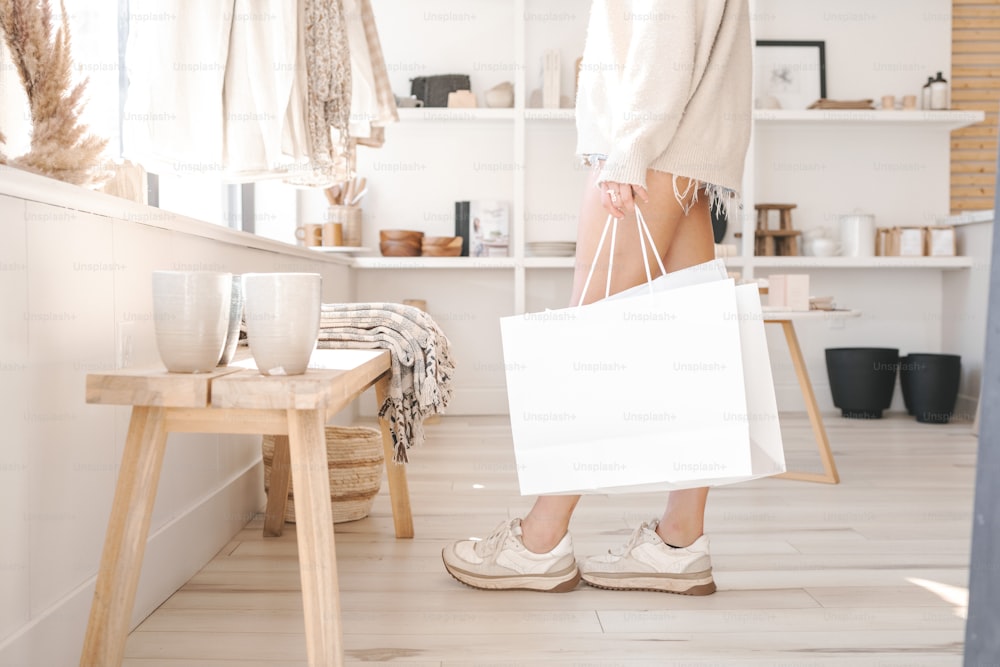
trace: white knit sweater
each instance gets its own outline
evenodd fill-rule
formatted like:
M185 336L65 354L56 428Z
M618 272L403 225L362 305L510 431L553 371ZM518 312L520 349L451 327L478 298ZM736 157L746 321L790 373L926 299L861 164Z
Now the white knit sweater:
M581 155L608 155L598 180L645 185L647 168L670 173L739 192L751 127L752 89L752 58L747 0L593 0L576 99L577 153Z

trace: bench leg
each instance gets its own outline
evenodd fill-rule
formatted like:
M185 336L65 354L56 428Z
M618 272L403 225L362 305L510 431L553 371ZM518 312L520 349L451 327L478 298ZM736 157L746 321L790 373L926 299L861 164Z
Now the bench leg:
M275 435L274 440L274 447L265 514L263 533L264 537L278 537L282 535L291 476L289 466L289 441L287 435Z
M308 662L311 667L342 667L343 661L342 632L334 534L330 494L328 462L325 440L325 421L323 413L317 410L288 410L288 420L290 464L296 502L296 529L302 589Z
M792 472L787 472L776 476L787 479L832 484L839 484L839 475L820 413L793 325L792 321L781 321L782 327L798 379L824 470L824 474Z
M105 541L80 662L81 667L117 667L122 661L138 583L167 439L164 417L165 408L139 406L133 407Z
M397 538L412 538L414 534L412 515L405 466L393 462L394 449L392 436L387 419L380 419L379 423L383 445L385 464L390 493L395 532ZM383 405L388 395L389 381L389 375L387 374L378 380L375 386L378 407Z

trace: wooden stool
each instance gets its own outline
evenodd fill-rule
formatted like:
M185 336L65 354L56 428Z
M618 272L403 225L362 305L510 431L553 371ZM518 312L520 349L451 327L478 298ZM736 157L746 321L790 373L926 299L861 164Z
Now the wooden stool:
M162 369L130 370L87 375L86 400L90 403L133 406L80 663L81 667L116 667L122 663L168 432L268 434L277 435L263 534L281 535L289 481L294 478L297 541L303 601L308 662L311 667L337 667L343 665L342 631L325 435L325 422L374 385L379 404L387 397L391 367L389 350L339 350L314 351L313 366L302 376L263 376L255 369L231 366L200 374L169 373ZM404 466L392 464L394 446L387 422L379 420L397 538L414 536Z
M796 204L756 204L757 220L755 235L755 255L762 256L773 256L777 255L798 256L798 237L803 233L793 229L791 215L792 209L796 208ZM769 217L770 211L779 211L779 227L775 230L769 229Z

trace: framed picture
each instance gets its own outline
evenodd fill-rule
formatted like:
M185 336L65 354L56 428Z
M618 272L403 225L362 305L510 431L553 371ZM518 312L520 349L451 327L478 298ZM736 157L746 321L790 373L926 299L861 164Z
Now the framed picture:
M826 97L825 41L789 41L757 40L754 53L755 108L805 110L818 99Z

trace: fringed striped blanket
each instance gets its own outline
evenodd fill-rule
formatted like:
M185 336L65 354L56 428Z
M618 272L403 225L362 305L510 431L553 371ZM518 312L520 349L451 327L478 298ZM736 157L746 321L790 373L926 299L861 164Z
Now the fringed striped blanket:
M366 303L322 304L317 348L389 349L392 357L392 374L387 400L379 408L379 416L388 420L394 443L394 461L404 463L408 460L407 451L411 446L422 444L424 439L423 422L426 417L443 412L452 396L451 381L455 366L450 354L450 342L432 318L420 309L400 303Z

